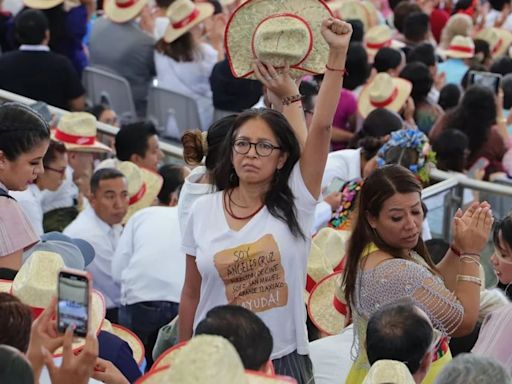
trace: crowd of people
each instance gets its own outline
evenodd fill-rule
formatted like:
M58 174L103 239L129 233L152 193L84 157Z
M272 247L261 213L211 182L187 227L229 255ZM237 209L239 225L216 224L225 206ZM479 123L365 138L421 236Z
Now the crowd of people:
M427 215L443 203L438 199L422 200L422 189L433 184L430 171L436 167L459 178L508 183L512 175L512 1L306 0L112 0L24 0L22 4L7 3L0 5L0 88L38 101L32 106L10 101L0 105L0 383L268 383L329 384L474 383L507 384L512 382L512 349L509 341L512 304L512 198L498 208L466 189L451 223L451 241L442 240ZM184 162L168 162L160 148L160 132L146 115L148 88L153 84L189 96L197 103L201 125L179 137ZM87 105L81 75L86 66L102 67L129 80L137 116L120 116L107 104ZM91 286L85 298L86 334L77 334L78 310L71 318L76 322L62 329L61 271L85 277ZM113 139L97 131L98 121L120 128ZM53 115L47 105L69 110L61 116ZM484 279L495 274L499 283Z

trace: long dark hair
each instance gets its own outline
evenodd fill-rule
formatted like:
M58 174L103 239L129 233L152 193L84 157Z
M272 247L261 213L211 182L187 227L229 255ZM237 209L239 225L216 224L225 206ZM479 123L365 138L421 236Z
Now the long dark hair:
M163 38L158 40L155 47L158 52L171 58L178 62L191 62L201 57L202 53L198 45L195 41L190 31L184 34L177 39L170 43L165 42Z
M347 261L343 277L343 282L345 289L345 295L348 303L353 297L356 280L359 272L361 257L364 249L368 244L373 242L379 249L390 254L395 258L404 259L401 250L390 246L384 242L372 228L367 219L368 214L374 217L378 217L385 201L390 198L396 193L421 193L422 186L413 173L400 165L393 164L385 166L372 172L370 176L366 179L359 194L357 212L352 234L349 240L347 255ZM437 272L436 268L429 255L421 235L414 249L426 262L432 272Z
M238 116L227 135L223 144L223 149L220 155L219 161L214 171L214 182L219 190L227 190L239 186L239 180L232 163L232 144L238 130L241 126L250 120L261 119L269 126L276 138L282 152L287 153L288 157L283 167L275 173L270 188L266 193L264 200L265 204L271 215L287 224L293 236L305 238L296 217L296 207L294 201L294 195L288 184L289 177L294 166L300 157L300 147L297 139L290 125L284 116L280 113L270 109L252 109L243 112Z

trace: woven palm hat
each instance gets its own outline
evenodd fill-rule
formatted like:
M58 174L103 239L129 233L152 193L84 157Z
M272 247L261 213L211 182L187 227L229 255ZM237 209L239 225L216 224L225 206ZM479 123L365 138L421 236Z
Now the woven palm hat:
M440 49L439 52L444 56L448 58L467 59L472 58L475 53L475 49L473 40L469 37L465 36L457 35L451 41L447 49Z
M137 17L149 0L106 0L104 4L104 10L107 17L112 21L116 23L124 23L132 20Z
M313 289L309 297L307 308L310 319L317 328L328 335L332 335L339 334L344 327L345 316L348 314L348 307L345 301L344 294L341 283L342 279L342 271L337 271L323 278Z
M128 186L129 204L128 210L122 222L126 223L132 215L141 209L152 206L161 189L163 182L162 177L158 174L138 166L132 162L126 161L119 161L115 159L107 159L100 163L97 169L104 168L114 168L120 171L126 177Z
M415 382L409 370L405 364L401 362L392 360L379 360L372 365L366 377L363 382L363 384L414 384Z
M333 16L326 4L320 0L249 0L237 8L232 14L226 27L225 42L227 56L234 78L255 78L252 66L253 60L257 58L272 65L277 68L281 68L286 65L290 65L290 76L299 77L305 74L315 74L324 73L328 55L328 46L321 34L321 27L323 20Z
M74 112L64 115L60 118L56 129L52 131L52 139L63 143L68 151L95 152L103 153L112 151L109 147L99 142L96 138L97 129L96 127L97 121L94 115L86 112Z
M167 16L170 21L169 25L166 30L163 38L165 42L170 43L174 41L194 27L209 17L213 15L214 11L214 6L209 3L195 3L190 0L176 0L171 4L167 10Z
M329 262L329 264L333 271L343 270L345 258L345 248L351 233L348 231L341 231L326 227L320 230L314 237L312 242L320 248Z
M137 383L152 384L176 383L183 384L221 383L226 384L284 384L297 383L294 379L282 376L272 376L257 372L245 370L241 360L233 345L226 339L220 336L208 335L199 335L194 337L185 345L177 349L179 353L175 354L171 366L163 365L143 376Z
M495 58L499 57L505 54L512 43L512 33L504 29L498 28L485 28L476 34L476 38L488 42L491 52L492 57Z
M358 100L358 108L360 115L365 119L372 110L379 108L384 108L398 113L409 97L412 89L412 84L408 81L404 79L391 77L388 73L380 73L375 76L373 80L363 88Z
M344 20L359 20L363 23L364 31L366 31L373 26L372 20L372 16L370 13L368 8L364 5L362 1L352 0L338 0L327 4L336 17L340 18Z
M130 330L117 324L112 324L109 320L105 319L102 325L101 330L108 332L117 336L121 339L128 343L132 351L132 355L138 366L141 366L144 360L145 356L145 349L143 344L139 337L134 333Z
M58 253L39 251L33 253L24 263L10 285L5 282L2 282L0 289L10 293L17 297L25 304L30 305L34 317L39 316L51 303L52 297L57 296L58 275L60 270L66 267L63 259ZM90 303L89 322L89 328L99 334L105 315L105 300L100 292L93 290ZM72 349L76 350L80 349L85 343L85 338L74 338ZM54 354L54 356L61 356L62 350L60 347Z
M23 2L26 7L34 9L44 10L53 8L60 4L64 3L64 0L24 0Z
M378 50L385 47L389 47L399 49L403 47L405 44L392 38L393 34L392 30L388 25L383 24L370 28L365 34L365 47L369 57L373 59L373 57L377 54Z

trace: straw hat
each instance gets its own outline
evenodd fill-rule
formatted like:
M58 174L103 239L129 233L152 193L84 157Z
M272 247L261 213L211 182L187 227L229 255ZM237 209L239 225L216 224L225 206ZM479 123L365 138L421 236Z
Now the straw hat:
M170 21L169 25L166 30L163 38L165 42L170 43L174 41L194 27L209 17L213 15L214 11L214 6L209 3L195 3L190 0L176 0L171 4L167 10L167 16Z
M104 11L108 18L114 22L119 23L124 23L129 21L137 17L149 0L106 0L104 4Z
M252 68L252 62L255 57L276 67L290 66L290 73L292 77L299 77L305 74L316 74L324 72L328 54L328 46L321 34L321 25L324 19L333 16L327 5L320 0L249 0L237 8L231 16L227 24L225 37L227 58L233 75L238 78L255 78Z
M342 270L331 274L323 278L313 289L310 295L307 307L308 313L313 323L318 329L327 334L332 335L340 333L344 326L345 317L348 311L347 305L345 301L343 290L341 286L342 274Z
M475 49L473 40L469 37L457 35L451 41L447 49L441 49L439 50L442 55L448 58L467 59L472 58L475 53Z
M172 361L172 366L168 367L162 366L158 369L152 370L137 382L146 384L161 383L200 384L209 383L238 384L276 384L297 383L294 379L282 376L272 376L257 372L244 370L242 362L233 345L226 339L220 336L208 335L201 335L193 337L185 346L180 348L178 353Z
M378 50L385 47L389 47L399 49L403 47L405 43L392 39L393 31L388 25L383 24L370 28L365 34L365 47L368 54L372 59L377 54Z
M394 78L386 73L380 73L375 76L373 80L363 88L359 97L358 104L358 108L360 115L364 118L366 118L370 112L377 108L384 108L398 113L409 97L412 89L412 84L407 80L400 78Z
M58 274L61 269L66 267L63 259L58 253L39 251L33 253L31 257L23 264L13 281L8 283L3 280L0 285L0 291L11 293L23 302L31 307L34 317L39 316L45 308L50 305L52 297L57 296L57 292ZM105 301L102 295L97 291L93 289L90 303L89 322L89 329L94 330L99 334L105 315ZM85 344L85 339L81 338L74 338L72 349L76 350L80 348ZM61 348L54 353L54 356L59 356L62 352Z
M340 18L344 20L359 20L363 23L364 31L366 31L373 26L372 21L372 16L370 13L368 8L361 1L351 0L342 0L338 1L335 1L327 4L336 17Z
M142 342L137 335L130 330L117 324L112 324L109 320L105 319L100 330L108 332L117 336L121 339L128 343L131 348L133 357L139 367L144 362L145 356L145 350L144 346Z
M350 238L350 232L346 231L339 231L328 227L324 227L315 236L312 241L315 244L323 251L333 271L337 271L343 269L345 258L345 248L349 238Z
M163 182L162 177L158 174L143 168L139 167L134 163L129 161L124 161L120 162L115 159L108 159L101 162L97 169L106 168L114 168L120 171L126 177L128 186L129 204L128 210L122 222L126 223L131 216L139 210L151 206L157 197L161 189Z
M53 8L60 4L64 3L64 0L24 0L23 2L26 7L34 9L44 10Z
M486 28L477 33L475 38L483 40L489 43L491 54L493 58L499 57L505 54L510 46L512 42L512 33L504 29L498 28Z
M379 360L372 365L366 377L363 382L363 384L414 384L415 382L409 370L405 364L401 362L392 360Z
M97 122L96 118L92 114L84 112L72 112L61 117L59 121L56 129L52 131L52 139L64 143L67 150L71 151L94 152L111 152L110 148L96 140L96 134L97 130L96 126Z

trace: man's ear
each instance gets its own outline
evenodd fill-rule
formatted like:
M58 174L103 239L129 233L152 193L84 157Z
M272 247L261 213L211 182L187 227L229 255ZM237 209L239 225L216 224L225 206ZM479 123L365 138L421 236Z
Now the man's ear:
M135 153L130 156L129 161L130 161L139 166L140 166L141 162L143 161L143 157L138 154Z

